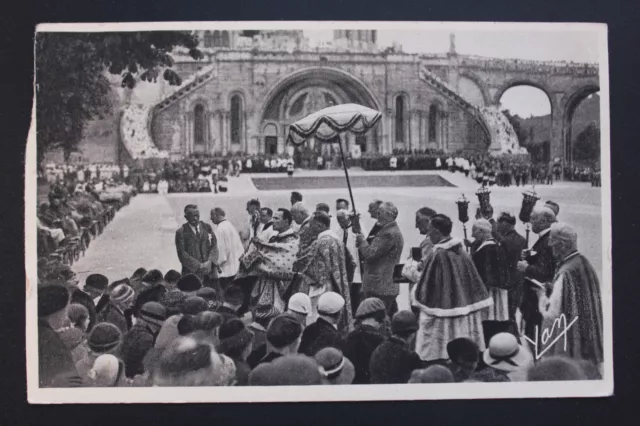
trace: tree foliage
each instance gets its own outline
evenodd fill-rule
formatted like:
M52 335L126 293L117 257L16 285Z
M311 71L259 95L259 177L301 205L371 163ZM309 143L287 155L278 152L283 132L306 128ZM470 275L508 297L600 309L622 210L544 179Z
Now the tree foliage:
M182 81L176 72L171 69L174 63L171 53L178 46L186 48L193 59L201 59L204 55L197 49L198 39L194 33L177 31L154 32L88 33L37 33L36 38L36 110L38 159L42 159L46 150L62 148L66 159L75 150L82 137L86 122L96 118L100 118L110 110L109 96L111 89L107 73L120 76L122 88L133 89L138 81L157 82L163 68L162 77L172 85L180 85Z
M596 123L592 122L583 130L578 134L574 143L574 160L581 161L592 161L600 159L600 130Z

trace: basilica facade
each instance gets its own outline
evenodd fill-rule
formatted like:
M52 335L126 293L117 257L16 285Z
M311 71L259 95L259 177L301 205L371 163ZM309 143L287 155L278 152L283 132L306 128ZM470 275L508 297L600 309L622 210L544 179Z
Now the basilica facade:
M150 140L157 149L173 156L184 156L196 153L226 154L242 152L252 154L281 154L287 152L286 140L289 125L308 114L328 106L346 103L358 103L382 112L383 118L376 129L363 136L347 135L346 142L348 151L358 145L358 151L368 153L389 153L396 149L406 150L439 149L452 152L461 149L486 150L491 143L491 134L475 108L448 84L452 51L446 54L430 57L431 71L424 68L424 57L403 53L393 47L382 51L377 45L376 30L334 30L333 41L323 46L310 47L300 31L263 31L258 35L248 36L242 31L200 31L200 37L205 58L199 61L191 60L185 52L176 52L174 69L184 79L180 87L160 86L160 92L145 117ZM128 133L123 131L124 140Z

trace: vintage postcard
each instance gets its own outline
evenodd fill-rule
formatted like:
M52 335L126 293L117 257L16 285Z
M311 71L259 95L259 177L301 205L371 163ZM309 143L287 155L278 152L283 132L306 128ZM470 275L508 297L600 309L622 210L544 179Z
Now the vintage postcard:
M28 400L33 403L249 402L388 400L612 396L613 390L610 157L607 27L601 24L373 22L182 22L109 24L40 24L35 34L35 96L26 157L26 256Z

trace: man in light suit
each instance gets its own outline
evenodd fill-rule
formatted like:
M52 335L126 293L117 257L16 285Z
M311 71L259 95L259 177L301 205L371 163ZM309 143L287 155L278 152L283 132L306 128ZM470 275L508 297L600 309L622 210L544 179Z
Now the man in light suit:
M217 274L218 250L216 237L210 225L199 220L199 211L197 206L190 204L185 207L184 212L184 216L187 222L176 231L175 242L178 257L182 265L182 274L195 274L202 280L204 285L208 286L212 286Z
M403 250L404 240L396 221L398 210L391 202L385 202L380 205L378 212L378 222L381 228L369 243L365 238L360 227L359 220L355 218L353 230L356 235L356 245L364 264L363 289L365 298L376 297L382 300L385 304L389 318L397 311L396 297L399 293L399 285L393 281L394 268L399 261Z

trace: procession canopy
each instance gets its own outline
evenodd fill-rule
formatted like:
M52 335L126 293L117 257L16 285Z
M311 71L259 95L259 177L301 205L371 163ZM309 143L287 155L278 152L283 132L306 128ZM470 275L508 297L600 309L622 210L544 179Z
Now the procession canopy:
M364 134L378 123L381 118L381 113L377 111L361 105L351 103L338 105L326 108L313 113L291 125L289 131L288 142L297 145L304 143L308 139L313 137L326 142L336 140L340 134L349 131L358 134Z

